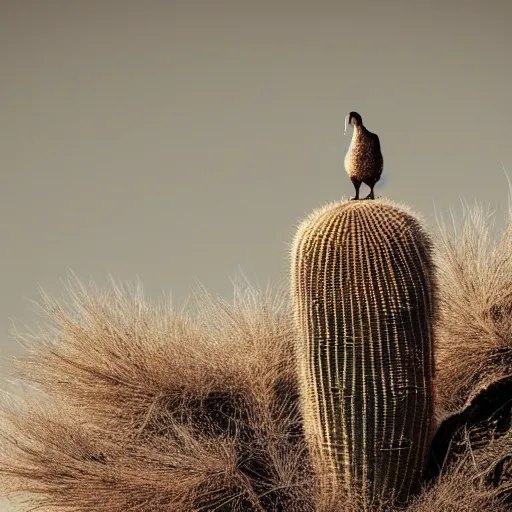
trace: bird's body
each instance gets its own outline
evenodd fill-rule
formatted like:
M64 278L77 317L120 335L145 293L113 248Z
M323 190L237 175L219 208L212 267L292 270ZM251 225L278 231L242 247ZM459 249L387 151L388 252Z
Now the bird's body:
M351 112L347 117L347 123L353 124L354 128L351 142L344 160L345 169L355 187L356 195L353 199L359 199L359 188L362 182L371 188L370 194L365 198L374 199L373 188L380 178L383 170L383 157L381 152L379 136L371 132L364 126L360 115L355 112Z

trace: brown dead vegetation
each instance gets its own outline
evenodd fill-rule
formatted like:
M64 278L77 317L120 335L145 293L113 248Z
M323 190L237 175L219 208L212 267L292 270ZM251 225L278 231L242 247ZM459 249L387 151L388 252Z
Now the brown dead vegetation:
M151 303L143 298L141 291L112 284L106 291L71 281L69 298L60 303L44 295L41 308L47 319L41 332L17 335L26 346L28 355L15 364L15 376L39 388L41 396L19 399L7 396L1 404L0 431L0 497L26 497L19 509L67 512L270 511L303 512L342 512L363 510L363 504L315 494L315 482L302 432L293 354L294 330L285 292L260 292L247 286L234 306L199 289L186 309L177 312L165 303ZM488 252L487 225L481 213L472 211L456 237L444 236L440 263L441 321L439 326L437 371L438 407L446 418L435 439L423 492L407 509L411 512L443 511L464 512L500 512L510 509L512 496L511 356L512 346L512 222L508 226L497 247ZM390 510L384 504L372 506L372 510Z
M438 343L436 350L437 366L437 384L440 402L447 414L458 412L486 387L500 380L512 378L512 210L509 211L509 217L503 232L496 242L492 241L493 215L476 206L472 208L465 206L462 224L460 228L442 226L439 242L439 282L442 289L440 296L440 324L437 331Z

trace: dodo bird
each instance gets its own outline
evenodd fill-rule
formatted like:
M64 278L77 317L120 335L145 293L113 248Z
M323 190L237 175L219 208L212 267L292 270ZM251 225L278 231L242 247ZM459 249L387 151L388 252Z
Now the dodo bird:
M370 187L370 193L363 199L374 199L374 194L373 189L375 185L380 179L383 167L383 157L381 152L380 141L378 136L367 129L363 124L361 115L356 112L352 111L345 118L345 135L349 124L353 125L354 128L351 142L344 160L345 169L351 180L355 188L355 196L350 199L359 200L359 189L362 182Z

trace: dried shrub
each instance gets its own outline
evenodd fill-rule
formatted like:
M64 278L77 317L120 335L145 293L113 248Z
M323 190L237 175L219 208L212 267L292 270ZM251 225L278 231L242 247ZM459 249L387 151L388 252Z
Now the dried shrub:
M128 292L115 284L107 292L87 291L76 280L70 288L71 300L67 309L46 296L42 308L51 324L39 333L20 337L31 354L17 365L17 375L40 388L52 401L42 406L27 400L25 406L13 402L3 405L1 475L3 493L31 492L31 503L51 508L82 511L179 510L273 510L283 506L290 510L305 510L310 500L310 472L303 442L291 348L293 331L282 295L247 290L240 305L234 308L200 290L196 297L196 307L180 313L145 302L139 290Z
M349 500L340 495L334 501L315 493L316 484L302 429L293 352L295 333L285 293L260 292L248 287L233 306L200 290L186 309L176 311L165 303L151 303L143 298L141 291L113 284L106 290L82 286L76 279L70 283L70 297L60 302L44 296L41 308L47 319L41 332L17 335L27 348L27 356L16 363L13 376L40 390L36 396L17 399L5 395L0 408L0 497L15 498L20 510L83 512L93 510L101 512L217 511L356 512L367 506L353 495ZM510 510L512 497L511 358L512 336L512 226L510 222L498 244L490 250L488 219L478 210L467 213L462 229L454 238L445 231L440 240L440 313L437 366L438 407L444 420L433 441L430 472L420 495L406 508L410 511L499 512ZM390 510L384 502L371 510Z
M465 205L461 228L442 226L439 242L440 321L437 333L438 342L436 349L438 399L442 417L458 412L468 405L475 396L494 382L512 377L512 210L510 210L504 231L496 242L492 242L493 228L493 217L478 206L470 208Z

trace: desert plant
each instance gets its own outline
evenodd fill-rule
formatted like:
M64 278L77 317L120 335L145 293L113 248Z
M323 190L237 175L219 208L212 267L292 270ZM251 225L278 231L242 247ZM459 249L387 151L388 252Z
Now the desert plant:
M357 491L363 504L385 501L403 503L418 489L433 430L433 338L435 314L435 279L432 262L430 239L418 220L402 207L381 200L377 201L347 201L326 206L313 213L299 227L292 249L292 297L299 333L297 351L304 427L320 486L319 492L324 498L330 494L338 501L340 493L350 497Z
M116 284L105 292L91 286L88 292L75 278L69 286L71 299L63 305L45 295L42 303L47 325L38 332L18 335L29 353L15 364L16 376L39 388L49 400L42 404L38 400L4 401L0 433L0 496L29 493L29 504L55 510L122 512L196 511L252 511L275 510L278 506L298 512L309 509L309 465L303 444L293 367L288 364L294 333L282 295L248 289L235 308L200 289L184 312L173 311L166 303L156 306L143 299L140 289L127 290Z
M510 436L512 429L512 309L512 210L509 206L505 227L500 234L495 228L495 212L484 210L478 203L472 207L463 201L461 221L457 227L456 217L452 216L452 225L448 226L443 220L439 221L440 232L437 238L436 260L439 278L439 320L436 330L436 345L437 417L442 421L433 440L427 478L435 478L443 468L454 463L470 450L473 460L489 457L488 466L479 470L493 486L512 479L512 447ZM501 492L511 506L512 491L509 487Z
M69 288L70 295L59 301L43 295L44 323L39 331L14 334L27 347L27 353L16 362L12 378L27 383L33 394L16 399L4 394L0 403L0 496L14 499L19 511L70 512L253 512L361 512L356 492L335 502L315 492L316 480L303 431L297 374L292 355L297 336L288 299L281 290L260 291L248 286L233 305L201 291L182 309L176 310L167 303L145 300L140 290L113 285L103 288L84 286L73 278ZM499 406L492 385L486 389L493 397L478 394L470 409L453 418L460 442L452 443L450 435L436 448L436 461L446 461L407 509L411 512L509 512L511 499L512 429L505 421L511 409L506 387L498 383L504 406ZM454 345L437 364L438 373L447 376L451 372L459 383L458 372L506 375L506 359L489 359L486 351L479 352L468 362L464 344L465 331L460 328L442 342ZM449 289L441 282L440 291L459 300L481 281L482 267L465 277L468 286ZM448 410L453 399L447 377L438 404ZM501 410L497 427L495 414L483 413L479 404ZM472 397L476 390L453 386L454 397L464 388ZM477 429L478 446L474 446L475 432L464 433L467 426ZM494 434L483 444L481 431ZM383 509L376 504L372 512Z
M444 415L456 413L466 407L482 390L499 381L512 379L512 209L509 210L505 228L497 240L493 240L495 214L477 205L473 207L463 204L461 226L448 226L441 220L440 225L438 260L440 291L440 313L436 349L438 370L437 375L440 399L445 406Z

